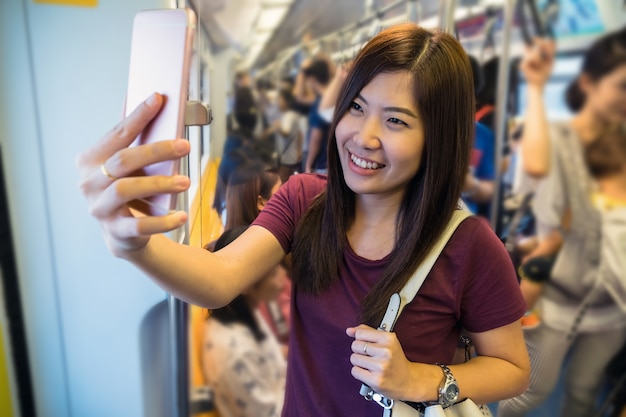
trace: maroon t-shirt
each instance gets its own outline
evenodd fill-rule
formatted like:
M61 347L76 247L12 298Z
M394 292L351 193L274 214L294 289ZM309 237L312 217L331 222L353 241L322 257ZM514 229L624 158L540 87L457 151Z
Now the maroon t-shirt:
M415 298L403 311L393 328L409 361L428 363L450 363L456 348L461 329L465 328L473 332L482 332L509 324L521 318L525 311L525 303L521 295L515 273L505 248L484 220L471 216L460 225L442 252ZM352 377L350 360L352 338L346 336L345 329L359 324L359 303L382 275L388 258L374 261L361 258L349 248L344 253L340 268L340 278L323 294L314 296L301 292L297 286L293 286L290 339L285 402L282 415L290 417L319 416L332 417L349 416L380 417L383 409L375 403L366 400L358 393L361 383ZM290 178L271 199L254 223L267 229L278 239L285 252L290 252L295 227L312 201L326 186L326 176L301 174Z

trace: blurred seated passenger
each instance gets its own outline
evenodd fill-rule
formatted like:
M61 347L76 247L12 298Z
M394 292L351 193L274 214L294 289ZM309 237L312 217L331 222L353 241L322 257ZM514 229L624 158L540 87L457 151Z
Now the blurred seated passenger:
M266 169L260 162L249 161L237 167L231 176L226 190L225 209L222 219L225 225L225 231L241 226L248 226L253 222L272 196L276 193L282 184L280 177L276 172ZM258 306L261 313L277 338L285 345L288 341L291 289L291 280L285 284L282 292L276 299L266 303L262 303ZM205 249L213 251L217 241L213 241L206 245Z
M282 290L287 281L286 271L282 265L278 265L270 273L222 308L212 310L206 324L204 344L203 366L207 383L214 393L215 403L221 417L280 417L284 398L286 371L286 362L282 349L258 312L258 305L263 302L274 300ZM248 227L241 226L227 231L217 240L215 247L217 251L227 245L244 232Z

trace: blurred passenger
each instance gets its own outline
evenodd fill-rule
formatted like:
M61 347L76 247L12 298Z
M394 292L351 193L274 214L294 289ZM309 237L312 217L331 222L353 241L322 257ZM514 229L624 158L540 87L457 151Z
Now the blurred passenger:
M213 390L216 407L221 417L277 417L281 415L285 390L286 362L283 352L274 336L259 314L258 305L275 299L288 281L284 267L279 264L267 275L235 298L224 307L212 310L206 324L204 343L203 367L208 385ZM246 230L246 225L225 231L216 243L214 250L218 251L226 246Z
M319 104L318 111L321 118L330 123L334 115L334 111L337 99L350 70L353 62L345 62L338 65L335 71L335 74L328 86L322 95Z
M252 143L254 139L249 132L238 131L240 132L232 132L228 133L224 144L222 155L218 169L218 173L214 198L213 203L213 207L222 219L225 208L226 191L229 179L232 174L238 167L253 161L257 161L258 159L252 150L253 148Z
M240 132L248 136L252 136L258 133L257 126L259 119L259 111L258 104L253 91L250 78L247 72L240 71L235 74L234 99L232 114L229 116L227 126L229 132Z
M464 185L463 190L462 197L469 210L486 218L489 218L491 201L494 194L496 173L495 164L495 138L492 130L476 120L475 125L474 139L469 168ZM470 63L472 67L475 92L480 90L483 84L483 74L476 58L469 56ZM478 119L478 113L475 118Z
M480 87L476 89L476 120L490 128L495 134L496 128L496 120L495 116L497 92L499 64L499 57L495 56L484 62L480 67L480 72L482 80Z
M229 178L238 166L253 161L258 161L269 166L274 166L276 157L273 142L262 138L262 119L256 97L252 89L249 74L244 71L238 71L235 77L235 98L233 110L228 116L227 131L227 136L225 140L218 172L213 207L221 217L225 209L225 193Z
M523 161L526 171L536 176L545 176L535 197L534 208L543 255L558 254L549 279L543 286L538 303L541 322L537 327L526 331L526 340L531 359L532 373L531 386L525 394L500 403L499 415L503 417L522 416L539 406L552 391L559 377L566 355L570 357L565 384L565 394L561 415L569 417L586 417L593 414L606 365L626 341L626 276L624 246L617 243L624 226L615 218L624 217L624 207L614 206L610 211L606 204L607 195L624 197L623 160L613 179L601 178L594 182L584 156L587 146L605 146L604 141L619 143L626 121L626 28L598 39L585 54L581 74L568 88L566 98L575 115L569 122L548 124L543 103L543 88L550 75L555 47L550 41L538 40L534 48L528 51L521 66L527 81L529 98L522 143Z
M482 77L483 81L480 87L476 92L476 120L486 126L497 136L498 130L496 115L496 108L497 102L500 58L496 56L482 63L481 68ZM507 125L509 116L516 113L517 101L518 70L519 64L518 58L512 58L509 64L509 69L507 73L509 89L507 93L508 102L504 103L505 119L505 125ZM505 133L502 151L502 164L499 168L499 172L502 173L506 171L508 167L508 157L510 152L509 145L509 136Z
M226 194L226 213L225 228L228 229L243 225L250 225L256 218L265 205L282 184L282 182L278 174L271 170L267 170L260 162L249 162L238 167L229 178Z
M312 172L323 173L327 173L327 151L328 133L330 128L330 124L320 116L318 111L321 98L331 79L332 73L331 65L327 59L318 57L304 63L301 71L303 80L308 89L314 97L310 102L311 106L308 117L308 132L305 139L306 158L304 161L304 172L310 173ZM302 101L301 96L296 96L296 100Z
M230 177L226 193L226 201L223 221L227 230L240 226L249 226L263 209L269 200L278 190L282 184L281 179L277 173L264 167L260 162L248 162L236 168ZM291 291L291 282L289 281L284 287L277 299L269 302L260 304L259 309L275 335L285 346L288 340ZM205 247L209 250L213 250L215 242L211 242Z
M266 129L272 125L275 121L280 119L280 114L277 103L277 90L270 80L262 78L257 81L256 85L256 89L258 105L262 121L262 125L263 129Z
M301 129L300 116L293 108L294 99L290 89L281 89L278 93L277 100L280 118L275 121L271 129L275 133L276 149L278 156L278 163L279 175L284 183L294 172L299 171L302 165L302 157L303 133Z

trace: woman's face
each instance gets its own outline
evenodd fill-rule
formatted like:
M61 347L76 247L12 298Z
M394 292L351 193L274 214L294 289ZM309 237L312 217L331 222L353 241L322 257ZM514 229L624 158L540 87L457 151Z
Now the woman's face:
M394 194L403 195L407 185L418 171L424 144L424 132L418 110L412 94L413 86L412 77L408 71L390 73L380 73L362 89L360 93L353 101L349 110L338 123L335 132L340 160L346 183L351 190L358 194L375 194L379 195Z
M597 81L585 80L581 80L581 87L586 95L588 103L592 110L605 121L609 123L626 123L626 65L622 65Z
M270 199L266 199L259 195L257 201L257 210L262 211L264 207ZM277 176L277 180L270 192L270 198L277 192L282 185L282 181L279 176L278 178Z

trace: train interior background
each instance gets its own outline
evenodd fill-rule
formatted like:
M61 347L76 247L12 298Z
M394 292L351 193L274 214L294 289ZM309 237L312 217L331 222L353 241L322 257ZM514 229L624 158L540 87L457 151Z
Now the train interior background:
M199 21L191 71L189 100L209 103L214 118L210 125L188 127L187 132L192 148L188 167L193 186L182 202L191 211L190 227L171 237L199 246L215 238L220 232L219 218L210 209L216 172L226 135L226 116L234 73L244 67L257 77L294 73L302 50L320 48L338 61L351 56L380 27L409 20L430 27L439 27L447 15L456 23L458 37L469 53L479 56L485 52L485 24L495 23L493 53L500 53L506 38L509 57L519 56L524 46L516 26L508 35L503 25L507 8L503 0L415 1L369 0L223 0L168 1L164 0L16 0L0 2L0 252L2 283L0 287L0 417L63 416L213 416L210 394L192 378L195 340L189 324L200 313L172 298L128 263L111 256L79 190L75 158L121 118L128 72L131 27L135 13L144 9L188 7L196 11ZM552 119L569 116L560 97L564 87L577 71L585 47L597 36L626 22L624 0L562 0L563 19L557 25L558 55L555 74L546 91ZM521 80L511 88L516 92L516 109L524 109L526 84ZM560 393L556 391L544 410L538 410L534 417L554 415ZM591 17L577 20L575 7L586 7ZM496 10L496 20L488 21L487 10Z

